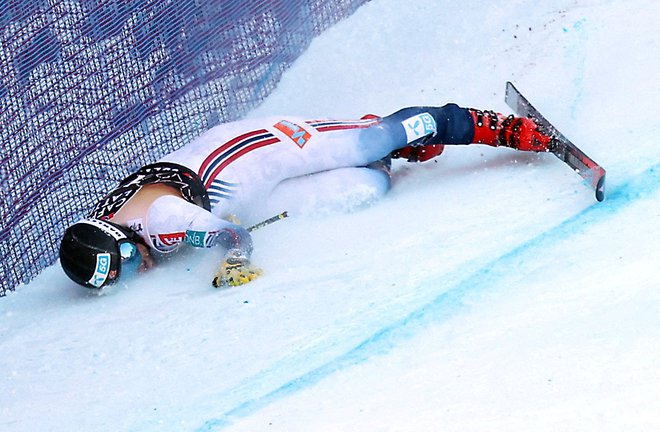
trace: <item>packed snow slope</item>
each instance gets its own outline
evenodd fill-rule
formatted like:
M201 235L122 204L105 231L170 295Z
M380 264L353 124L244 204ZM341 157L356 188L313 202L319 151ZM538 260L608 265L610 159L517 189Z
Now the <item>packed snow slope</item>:
M395 163L392 193L369 205L358 205L351 190L328 191L307 201L298 196L282 197L282 206L296 215L256 232L254 262L266 271L263 277L244 287L215 291L209 283L223 251L188 251L143 277L98 296L70 284L57 264L0 302L0 430L7 431L557 431L648 431L660 429L660 123L657 107L660 96L660 1L650 0L462 2L373 0L317 39L285 76L278 89L252 116L286 113L311 117L353 118L366 113L387 114L407 105L455 103L510 112L503 102L505 82L511 80L559 129L608 170L607 199L600 204L580 178L551 154L536 155L478 146L448 148L439 159L423 164Z

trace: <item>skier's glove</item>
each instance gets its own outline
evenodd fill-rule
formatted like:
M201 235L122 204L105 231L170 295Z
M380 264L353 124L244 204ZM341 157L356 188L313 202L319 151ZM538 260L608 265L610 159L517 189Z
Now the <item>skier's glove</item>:
M390 154L392 158L401 158L405 159L409 162L423 162L439 156L444 151L444 144L433 144L435 145L407 146L394 151Z
M258 268L251 266L249 260L242 251L235 249L231 249L227 253L213 279L212 283L214 287L239 286L250 282L258 277L262 274L262 270Z

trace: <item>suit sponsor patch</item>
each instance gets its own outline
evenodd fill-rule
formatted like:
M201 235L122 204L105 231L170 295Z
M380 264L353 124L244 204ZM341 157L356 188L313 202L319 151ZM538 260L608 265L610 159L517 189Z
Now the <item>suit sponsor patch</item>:
M220 233L219 231L201 231L187 230L185 236L185 242L195 247L210 247L215 246L216 240Z
M436 133L437 127L435 120L430 114L425 112L414 116L404 120L402 122L406 135L408 145L409 144L419 139Z
M152 244L158 251L163 252L169 252L175 250L180 243L184 241L186 234L185 232L175 232L173 233L164 233L156 235L151 235Z
M274 127L284 134L300 147L302 149L309 140L311 139L312 135L302 127L292 122L285 120L283 120L274 125Z

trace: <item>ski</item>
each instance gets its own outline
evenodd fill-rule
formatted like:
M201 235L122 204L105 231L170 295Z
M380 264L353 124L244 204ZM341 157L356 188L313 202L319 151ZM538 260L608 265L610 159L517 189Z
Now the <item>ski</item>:
M506 90L505 101L514 111L518 116L531 118L553 137L550 151L585 179L595 191L596 198L599 202L604 200L605 196L605 178L606 172L601 166L588 156L567 138L556 128L535 108L531 104L518 90L511 82L507 82Z

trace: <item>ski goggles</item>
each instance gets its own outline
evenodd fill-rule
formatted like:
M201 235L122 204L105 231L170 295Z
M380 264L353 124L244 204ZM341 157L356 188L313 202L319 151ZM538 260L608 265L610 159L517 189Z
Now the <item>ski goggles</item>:
M131 241L124 241L119 244L120 264L120 277L124 280L129 277L132 277L138 274L138 270L142 261L142 256L136 244Z

